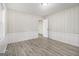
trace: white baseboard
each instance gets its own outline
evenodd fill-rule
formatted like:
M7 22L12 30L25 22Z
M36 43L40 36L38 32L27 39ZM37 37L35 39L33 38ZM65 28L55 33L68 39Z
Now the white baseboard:
M6 39L7 44L8 43L12 43L22 41L26 40L33 39L38 37L38 34L34 32L20 32L16 33L8 33Z
M4 45L0 45L0 53L5 53L7 46L7 44L2 44Z
M5 44L5 39L1 39L0 42L0 53L5 53L7 46L6 42Z
M79 47L79 34L66 33L58 32L49 32L49 38L51 38L51 39L63 42L69 44Z

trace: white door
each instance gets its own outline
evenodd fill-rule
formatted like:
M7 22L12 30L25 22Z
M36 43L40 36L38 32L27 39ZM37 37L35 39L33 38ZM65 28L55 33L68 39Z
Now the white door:
M3 25L2 20L2 10L0 8L0 41L2 39L3 31L3 26L2 23Z
M44 37L48 37L48 19L44 19L43 22L43 35Z
M38 31L38 33L42 35L43 33L43 21L41 20L39 20Z
M5 25L6 17L6 9L2 8L1 10L0 8L0 39L4 39L5 38L6 30L5 28L6 24ZM0 3L0 5L1 5L1 4Z

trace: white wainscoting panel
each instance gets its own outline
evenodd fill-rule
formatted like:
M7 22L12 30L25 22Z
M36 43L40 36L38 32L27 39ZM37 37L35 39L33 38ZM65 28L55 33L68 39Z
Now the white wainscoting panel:
M26 40L33 39L38 37L38 34L34 32L19 32L17 33L8 33L7 37L6 38L6 42L8 43L12 43L22 41Z
M51 38L51 39L63 42L69 44L76 46L78 46L79 48L79 34L66 33L58 32L50 32L49 34L49 38Z

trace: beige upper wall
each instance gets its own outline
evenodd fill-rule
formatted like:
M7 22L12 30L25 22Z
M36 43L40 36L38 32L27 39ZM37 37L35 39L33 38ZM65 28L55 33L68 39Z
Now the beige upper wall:
M69 8L62 11L56 13L49 16L48 15L49 23L49 31L52 32L60 32L73 33L79 33L79 6L76 7L70 8Z
M41 18L38 16L32 15L24 13L17 11L12 10L8 10L7 21L7 32L9 33L22 32L37 32L38 30L37 26L38 28L38 20Z

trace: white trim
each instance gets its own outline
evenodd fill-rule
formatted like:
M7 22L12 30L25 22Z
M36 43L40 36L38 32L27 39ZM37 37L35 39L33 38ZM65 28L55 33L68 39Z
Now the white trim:
M16 33L8 33L5 41L8 43L12 43L21 41L33 39L38 37L38 33L32 32L20 32Z
M0 45L0 53L5 53L7 46L7 44L3 44L5 45Z
M63 42L69 44L79 47L79 34L66 33L58 32L49 32L49 38L51 38L51 39Z
M3 40L0 40L0 53L5 53L6 49L8 44L6 43L5 39L1 39Z

